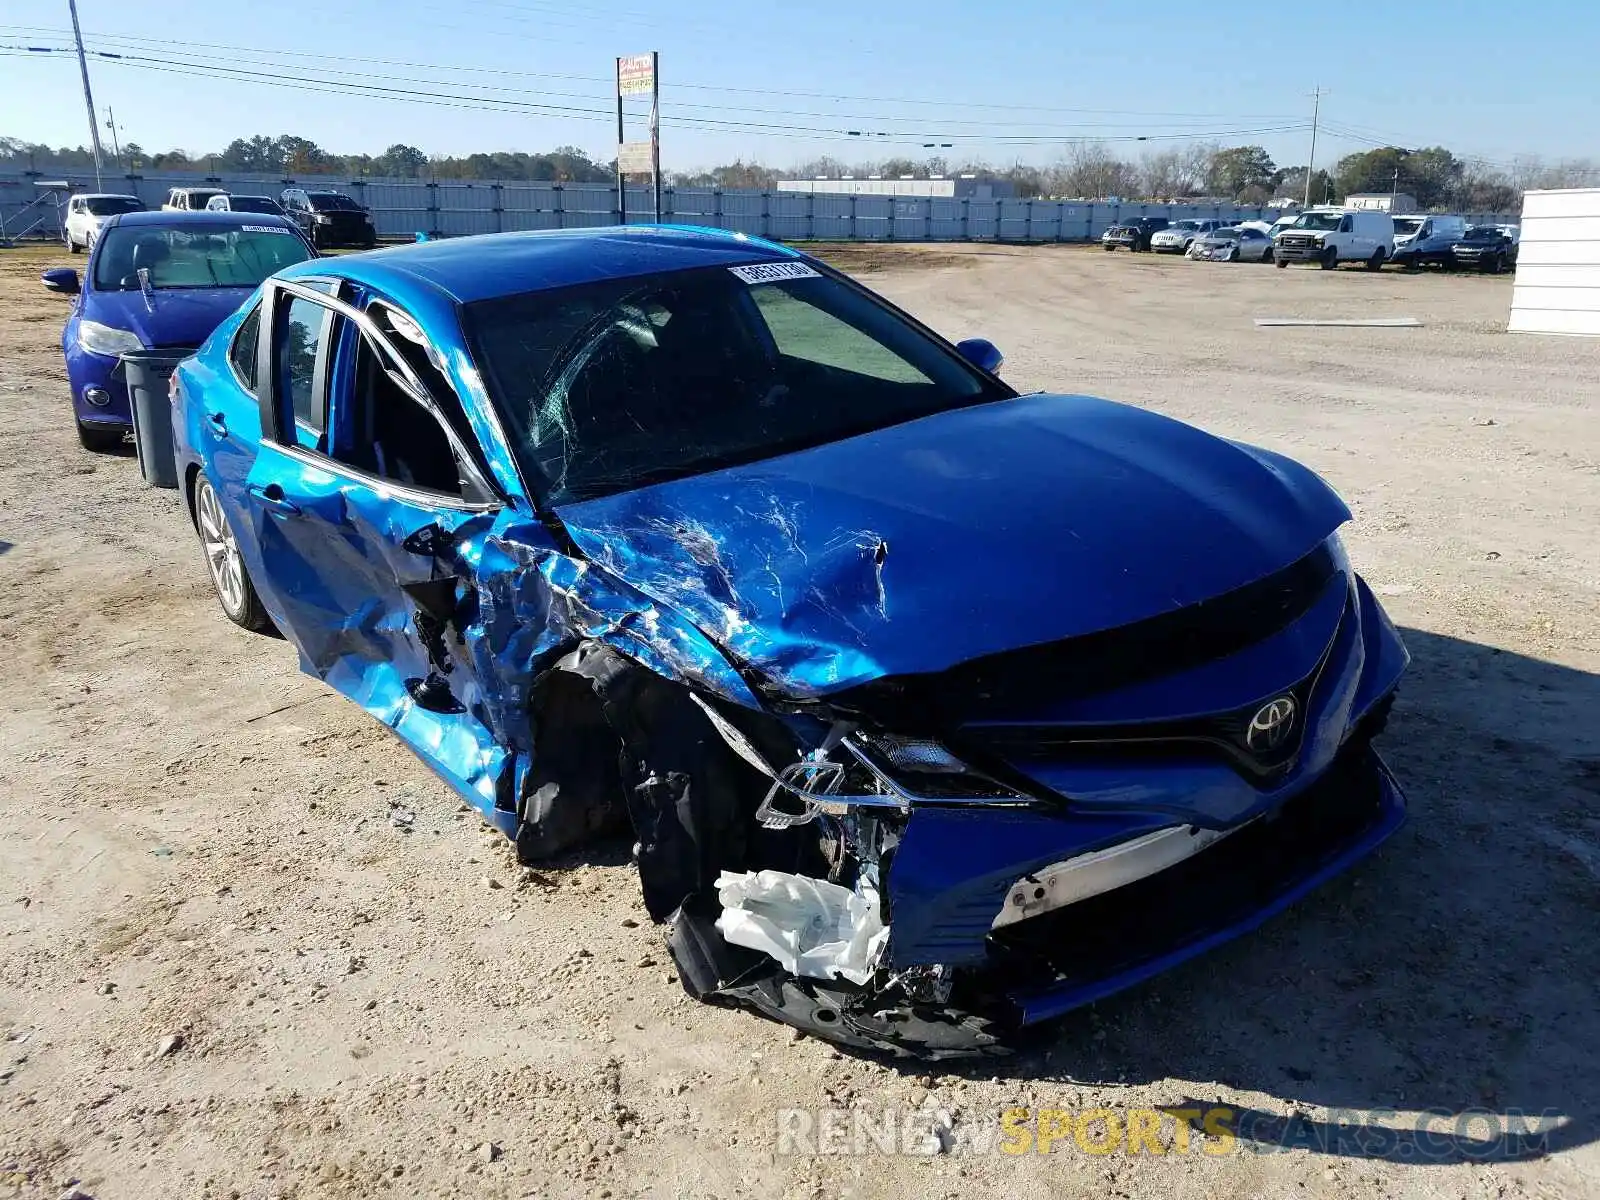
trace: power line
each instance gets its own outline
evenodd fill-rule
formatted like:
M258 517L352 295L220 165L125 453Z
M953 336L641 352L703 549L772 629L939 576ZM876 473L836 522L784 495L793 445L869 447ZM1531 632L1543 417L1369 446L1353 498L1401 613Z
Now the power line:
M473 108L488 111L517 112L591 120L610 119L606 110L393 86L264 71L194 61L177 62L148 55L98 51L93 54L104 61L141 70L277 86L292 86L304 90ZM665 125L705 131L771 133L810 140L864 142L888 141L920 146L930 137L1018 146L1076 143L1086 141L1176 141L1293 132L1304 126L1284 126L1176 131L1144 134L1112 134L1082 131L1071 135L942 132L935 130L861 130L687 115L662 118ZM11 47L27 54L67 53L66 47ZM435 81L410 81L440 86Z
M999 103L967 100L876 96L826 92L743 87L687 81L665 81L662 90L671 93L681 89L774 97L800 98L1020 112L1219 121L1303 121L1302 117L1292 114L1232 113L1105 109ZM597 76L379 58L338 55L299 50L271 49L205 42L185 42L188 47L261 55L285 56L345 62L534 79L553 79L611 85L611 76ZM116 44L131 44L171 51L171 41L140 36L90 32L91 40ZM15 34L30 33L64 34L71 31L41 26L0 26L0 30Z

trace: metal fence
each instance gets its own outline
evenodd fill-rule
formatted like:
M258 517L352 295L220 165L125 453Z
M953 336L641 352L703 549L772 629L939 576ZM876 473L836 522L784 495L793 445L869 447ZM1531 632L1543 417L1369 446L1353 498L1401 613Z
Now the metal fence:
M934 241L1081 242L1095 240L1110 226L1127 217L1146 216L1271 220L1280 211L1273 208L1036 200L848 195L699 188L668 188L663 191L663 221L713 227L784 241ZM318 177L298 181L300 187L342 189L370 209L381 236L409 238L419 231L438 236L612 225L618 222L617 192L612 185ZM158 207L171 187L216 186L235 193L274 195L297 181L273 176L150 173L103 179L103 190L136 194L150 207ZM0 174L0 216L9 226L40 191L34 178ZM628 188L628 222L639 223L654 219L650 188ZM48 178L65 179L77 190L94 190L93 176L72 172ZM1516 215L1469 214L1468 223L1511 223ZM47 231L59 237L59 224Z

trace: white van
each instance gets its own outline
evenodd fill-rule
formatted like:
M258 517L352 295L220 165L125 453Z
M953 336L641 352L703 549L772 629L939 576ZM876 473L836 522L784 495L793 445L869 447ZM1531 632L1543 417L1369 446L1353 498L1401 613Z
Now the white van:
M1450 247L1465 236L1467 225L1464 217L1457 215L1427 214L1404 214L1394 216L1394 247L1393 260L1397 265L1422 266L1430 264L1445 264L1450 261Z
M1332 269L1342 262L1362 261L1369 270L1379 270L1394 253L1394 223L1388 212L1315 206L1300 213L1293 223L1276 234L1273 251L1276 265L1282 268L1295 261L1316 261L1325 269Z

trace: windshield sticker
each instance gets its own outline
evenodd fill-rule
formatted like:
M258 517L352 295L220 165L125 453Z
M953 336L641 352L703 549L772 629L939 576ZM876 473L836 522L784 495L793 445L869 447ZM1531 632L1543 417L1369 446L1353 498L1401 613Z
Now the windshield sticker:
M245 224L240 227L241 230L247 232L269 233L282 234L287 235L291 233L289 229L281 227Z
M768 283L794 279L820 277L819 272L805 264L796 262L768 263L732 267L728 268L733 274L748 284Z

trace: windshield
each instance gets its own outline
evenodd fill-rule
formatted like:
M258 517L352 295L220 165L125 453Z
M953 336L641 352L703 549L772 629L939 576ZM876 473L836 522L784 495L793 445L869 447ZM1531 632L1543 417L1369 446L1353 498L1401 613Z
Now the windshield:
M1240 231L1235 228L1222 228L1211 231L1207 236L1207 240L1237 241L1240 236Z
M1172 231L1198 231L1201 227L1200 222L1195 220L1179 220L1167 228Z
M102 196L89 198L84 202L88 212L95 216L107 216L129 212L142 211L144 207L143 202L133 197Z
M104 291L139 290L138 269L147 268L152 289L254 287L279 269L312 257L303 239L287 228L242 225L235 228L208 226L122 226L109 230L99 243L94 266L94 288Z
M1498 229L1491 227L1476 227L1467 230L1464 236L1464 240L1470 242L1494 242L1499 240L1501 235Z
M1293 224L1292 228L1328 231L1336 231L1342 221L1343 213L1304 213L1299 216Z
M281 212L280 207L271 199L264 197L240 196L231 196L228 202L230 211L252 213L277 214Z
M311 207L318 211L359 211L360 207L352 198L341 194L333 193L310 193L308 197Z
M1424 221L1420 218L1413 218L1397 217L1393 219L1394 231L1396 237L1415 235L1420 229Z
M805 264L793 262L734 268L704 268L532 293L468 305L464 318L479 366L525 470L539 481L547 503L573 502L801 449L942 411L1014 394L978 372L870 296Z

